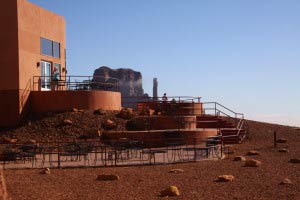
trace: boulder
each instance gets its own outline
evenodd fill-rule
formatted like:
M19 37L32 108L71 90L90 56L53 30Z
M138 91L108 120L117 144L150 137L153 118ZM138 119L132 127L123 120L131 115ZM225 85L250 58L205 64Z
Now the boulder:
M97 180L104 181L115 181L120 179L121 178L117 175L109 174L101 174L103 175L98 175L97 178Z
M122 119L127 119L125 120L131 119L134 115L133 109L131 108L123 108L116 116Z
M18 139L5 138L4 141L4 143L9 144L14 144L18 142Z
M180 194L179 189L175 186L171 186L166 189L162 191L160 192L162 193L160 193L162 197L169 196L179 196Z
M284 148L283 149L279 149L278 152L283 153L288 153L290 151L288 149Z
M74 123L69 119L64 119L63 124L64 125L72 125Z
M247 154L247 155L252 156L256 155L260 155L260 153L258 151L254 150L250 150Z
M292 158L294 159L290 159L290 163L300 163L300 159L296 158Z
M260 161L253 159L249 159L245 161L245 167L260 167L261 165L261 161Z
M73 108L72 111L76 113L80 111L76 108Z
M292 183L293 182L289 179L287 178L285 179L278 184L282 185L291 185Z
M116 123L113 121L109 119L107 120L103 123L102 124L102 125L105 130L110 130L116 128Z
M97 109L95 110L94 111L94 115L105 115L106 113L106 111L102 109Z
M48 168L44 168L46 169L42 169L40 172L40 174L50 175L51 173L50 169Z
M185 171L182 169L172 169L168 172L171 173L183 173Z
M25 144L36 144L37 143L36 140L31 140L33 139L26 141Z
M288 140L284 138L280 138L275 141L278 143L286 143Z
M246 157L242 156L235 156L233 160L234 161L245 161L246 159Z
M152 109L148 108L144 108L146 109L141 110L139 113L140 116L153 116L154 115L156 111Z
M232 182L233 181L235 177L232 175L221 175L220 177L219 175L216 181L217 182Z

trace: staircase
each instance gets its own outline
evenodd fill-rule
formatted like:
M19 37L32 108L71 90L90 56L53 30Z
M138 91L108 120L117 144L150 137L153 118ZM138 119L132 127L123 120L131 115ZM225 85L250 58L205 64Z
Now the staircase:
M203 109L205 114L197 116L197 128L215 128L219 130L219 136L221 136L224 144L237 144L242 142L246 136L247 133L245 124L244 115L240 113L237 113L220 104L216 102L207 102L203 104L204 108Z

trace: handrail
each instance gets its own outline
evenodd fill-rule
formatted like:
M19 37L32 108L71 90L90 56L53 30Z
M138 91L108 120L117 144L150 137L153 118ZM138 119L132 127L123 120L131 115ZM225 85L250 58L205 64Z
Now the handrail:
M50 88L54 85L58 86L63 90L95 90L106 90L119 91L119 80L115 78L108 78L101 76L61 76L59 80L55 82L53 80L54 76L33 76L33 86L32 90L37 90L35 89L41 90L41 85L43 84L47 85L48 88ZM38 85L38 87L37 88L34 86ZM79 79L81 80L76 80Z

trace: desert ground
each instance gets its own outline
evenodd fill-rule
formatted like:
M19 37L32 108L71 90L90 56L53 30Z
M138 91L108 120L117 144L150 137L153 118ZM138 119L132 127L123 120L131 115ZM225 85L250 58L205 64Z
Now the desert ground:
M169 198L160 196L161 191L172 185L177 186L180 191L180 196L176 197L169 197L173 199L267 199L290 199L296 200L300 199L300 164L288 162L294 158L300 158L300 131L292 127L283 126L257 122L252 121L248 121L250 131L249 136L242 144L233 145L234 153L223 160L217 161L202 161L194 163L150 166L121 167L111 168L89 168L67 169L51 169L51 175L42 175L38 169L22 170L5 170L4 175L6 180L8 196L12 199L119 199L160 199ZM261 167L245 167L243 161L233 161L234 156L243 156L261 161ZM101 181L97 180L97 176L101 174L112 174L117 175L121 178L116 181ZM273 130L277 131L278 138L283 138L288 139L286 143L280 144L275 148L273 144ZM219 175L232 175L236 178L231 182L220 183L215 181ZM249 150L257 150L261 154L254 156L248 156L246 155ZM168 173L172 169L183 169L184 173ZM288 178L293 183L283 185L279 183ZM277 151L285 147L290 152L282 153Z

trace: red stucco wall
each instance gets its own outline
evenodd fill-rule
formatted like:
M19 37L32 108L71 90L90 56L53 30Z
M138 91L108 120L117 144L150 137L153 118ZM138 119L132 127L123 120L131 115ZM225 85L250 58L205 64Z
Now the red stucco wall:
M43 112L56 111L66 111L70 110L74 108L89 110L99 109L100 108L106 110L121 110L121 92L97 91L38 91L31 91L31 111L39 113Z

